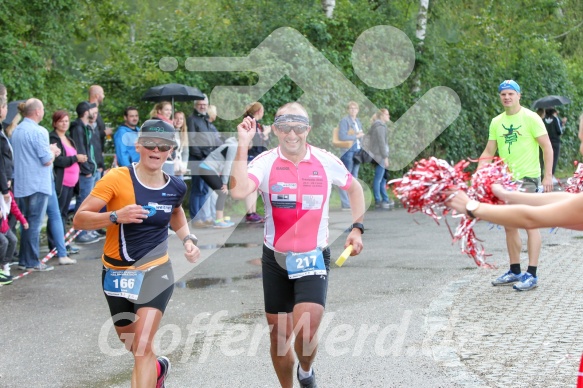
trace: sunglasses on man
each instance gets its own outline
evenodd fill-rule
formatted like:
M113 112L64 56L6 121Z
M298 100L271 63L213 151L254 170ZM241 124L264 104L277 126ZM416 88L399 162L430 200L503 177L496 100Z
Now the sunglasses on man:
M143 141L139 143L148 150L153 151L154 151L157 147L160 152L166 152L174 148L174 145L169 144L165 143L157 143L153 141Z
M292 130L298 135L302 134L308 130L310 126L302 125L295 125L281 124L277 124L274 126L278 129L277 130L285 134L289 134Z

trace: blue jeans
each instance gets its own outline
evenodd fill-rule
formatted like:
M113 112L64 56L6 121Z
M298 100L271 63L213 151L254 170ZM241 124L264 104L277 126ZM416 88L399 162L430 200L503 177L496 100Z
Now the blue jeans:
M353 176L354 178L358 178L359 169L360 167L360 163L354 161L354 156L357 151L352 151L352 147L342 155L340 159L343 163L347 169ZM350 205L347 192L339 189L341 204L342 208L350 208Z
M10 228L5 234L0 233L0 264L7 264L12 261L15 250L18 242L17 238Z
M340 158L349 172L353 175L354 178L358 178L359 169L360 167L360 163L354 160L354 155L359 151L353 151L349 150L344 153Z
M385 202L389 202L389 198L387 194L386 187L386 179L384 179L385 168L380 165L376 165L375 170L373 182L373 192L376 203Z
M53 183L53 191L51 196L49 197L46 211L48 218L46 231L49 248L52 249L53 247L57 247L57 257L66 257L67 253L65 244L64 235L65 234L57 195L54 182Z
M21 228L21 235L19 255L19 264L29 268L40 265L39 256L39 251L40 235L43 219L46 213L47 206L49 195L41 193L36 193L29 196L18 198L18 204L22 213L28 222L29 228L27 229Z
M77 197L75 212L81 204L89 195L97 182L101 179L102 175L102 171L96 171L93 175L88 177L84 175L80 175L79 180L79 193Z
M79 180L79 194L76 200L75 213L84 200L88 197L96 183L101 177L101 172L97 171L93 175L88 177L82 174L80 175ZM86 234L86 231L83 231L77 236L80 237Z
M192 175L191 184L191 190L189 198L189 210L190 218L196 221L204 221L210 217L205 211L201 211L207 201L210 191L206 183L202 179L199 175ZM203 218L207 216L207 218Z

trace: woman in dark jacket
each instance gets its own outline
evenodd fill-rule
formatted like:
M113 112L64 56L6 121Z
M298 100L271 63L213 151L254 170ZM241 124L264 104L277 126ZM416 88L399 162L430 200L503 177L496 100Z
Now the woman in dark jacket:
M373 192L375 200L375 207L387 209L391 207L391 202L387 194L386 187L385 170L389 164L388 157L389 151L387 139L387 128L386 124L390 119L390 115L388 109L380 109L371 119L371 127L369 131L371 151L373 155L375 167L375 172L373 182Z
M14 115L8 113L8 106L5 100L0 102L3 106L0 109L4 109L5 117L0 114L1 121L6 121L4 124L0 122L0 190L5 199L8 199L13 177L14 166L12 148L5 130L3 127L9 125L14 117Z
M77 154L74 141L70 136L66 134L70 121L68 112L64 110L58 110L53 115L53 119L52 123L54 130L49 135L50 144L56 144L61 151L60 155L56 157L53 163L53 170L56 192L58 197L59 207L64 229L66 232L66 222L69 205L73 196L74 189L79 179L80 169L78 162L82 163L87 161L87 156L82 154Z

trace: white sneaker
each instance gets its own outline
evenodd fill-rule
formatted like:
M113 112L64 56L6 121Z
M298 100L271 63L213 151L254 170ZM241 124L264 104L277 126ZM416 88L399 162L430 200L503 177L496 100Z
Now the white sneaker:
M54 267L52 266L47 265L43 263L39 263L37 266L29 268L28 266L26 269L28 271L34 271L45 272L54 270Z
M59 259L58 260L60 265L64 265L75 264L77 263L77 260L76 259L72 259L68 257L59 257Z
M2 267L2 271L5 275L10 276L10 264L4 264L3 269Z

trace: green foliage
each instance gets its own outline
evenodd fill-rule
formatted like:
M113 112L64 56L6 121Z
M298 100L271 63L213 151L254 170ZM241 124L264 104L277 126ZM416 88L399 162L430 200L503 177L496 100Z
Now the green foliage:
M561 51L561 45L548 37L557 34L569 21L557 16L557 3L553 1L539 0L531 2L493 1L485 2L456 1L437 4L432 10L430 17L435 19L428 34L426 55L431 58L432 66L425 71L424 80L452 87L460 97L463 107L462 113L431 147L430 154L456 160L466 157L478 157L486 144L490 120L502 111L496 91L499 83L505 79L515 79L523 89L521 104L528 108L535 99L551 94L570 96L576 104L577 89L574 85L580 85L568 71L568 62ZM563 138L564 144L560 164L572 162L575 152L575 142L568 132ZM560 110L568 115L574 106L565 106Z
M67 80L68 68L71 64L69 46L61 43L68 41L70 31L61 27L73 24L75 11L79 8L77 2L69 0L36 2L16 1L0 3L0 23L3 27L0 36L0 63L2 63L0 81L6 85L9 90L9 99L22 99L34 96L46 101L51 100L48 106L58 106L62 100L61 95L66 94L66 88L71 83Z

